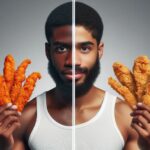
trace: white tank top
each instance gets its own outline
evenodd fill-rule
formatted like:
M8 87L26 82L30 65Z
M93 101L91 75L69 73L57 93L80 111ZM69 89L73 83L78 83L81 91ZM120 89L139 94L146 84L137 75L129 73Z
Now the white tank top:
M122 136L117 126L115 119L115 115L114 110L116 101L116 97L106 92L104 98L104 100L100 109L96 115L90 120L84 123L75 126L75 150L122 150L124 146L124 141ZM37 97L37 117L35 125L30 135L28 142L29 146L31 150L69 150L73 149L72 146L72 127L70 126L61 125L61 124L57 122L52 118L48 112L47 108L46 99L46 93L44 93Z

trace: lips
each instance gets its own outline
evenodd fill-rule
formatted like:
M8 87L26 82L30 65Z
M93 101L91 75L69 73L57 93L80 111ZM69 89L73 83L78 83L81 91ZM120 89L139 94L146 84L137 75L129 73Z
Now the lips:
M75 80L78 80L83 77L84 73L79 71L75 71L75 74L73 74L72 70L68 70L64 71L64 73L65 77L69 80L71 80L75 78Z

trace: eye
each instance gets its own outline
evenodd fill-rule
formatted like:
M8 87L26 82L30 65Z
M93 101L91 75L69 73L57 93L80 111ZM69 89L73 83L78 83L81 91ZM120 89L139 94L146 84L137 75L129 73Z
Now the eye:
M64 53L68 51L68 48L64 46L58 46L54 48L54 51L58 53Z
M90 52L91 48L90 46L82 46L81 48L81 52L86 53Z

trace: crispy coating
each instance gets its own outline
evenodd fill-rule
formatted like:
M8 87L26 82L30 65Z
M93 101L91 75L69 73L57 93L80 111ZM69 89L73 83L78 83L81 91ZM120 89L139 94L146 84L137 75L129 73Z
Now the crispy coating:
M108 79L108 84L122 96L131 107L131 109L133 105L136 105L137 101L136 102L136 98L130 91L127 87L122 85L116 81L116 80L111 77Z
M15 62L14 58L10 55L7 55L5 59L3 72L4 76L4 77L0 75L0 105L6 104L6 103L10 102L18 106L18 111L22 111L25 105L29 99L34 89L37 79L40 79L41 77L40 73L35 72L30 75L27 79L26 78L25 74L26 70L28 66L31 62L29 59L25 59L18 67L16 71L15 70ZM23 87L22 85L25 80L26 79L26 81L24 85Z
M127 98L130 97L131 97L131 105L135 103L135 104L138 102L142 102L150 106L150 61L147 56L140 56L135 59L133 69L133 73L125 66L120 63L114 63L113 66L114 72L121 84L118 83L118 82L111 78L109 78L109 83L113 89L114 89L128 101ZM128 91L129 89L130 91L130 92ZM136 99L136 103L135 102ZM128 103L130 103L129 101ZM125 86L122 86L123 85Z
M32 62L28 59L25 59L20 65L15 72L14 77L14 83L12 87L10 95L11 97L12 102L13 104L16 99L17 99L18 95L20 92L22 85L22 83L25 79L25 73L27 66Z
M133 72L136 85L136 94L138 98L138 101L141 101L141 98L144 93L146 86L147 82L149 81L150 71L150 62L147 56L139 56L135 61L134 63Z
M34 89L37 79L40 79L41 77L40 73L36 72L33 72L32 74L27 77L29 78L27 78L25 83L23 87L22 87L18 97L16 101L15 102L15 106L16 104L18 108L18 112L19 111L21 112L23 109L25 105L28 101Z
M14 79L15 67L15 61L12 55L8 54L10 55L8 55L5 57L4 66L3 73L7 87L8 87L8 91L10 92L10 90L12 87Z
M9 94L7 85L6 85L4 77L0 75L0 106L5 104L11 102L10 95Z
M145 91L145 95L143 96L142 97L142 102L147 105L150 106L150 82L148 83L147 83Z
M121 84L122 82L122 85L126 86L133 94L135 90L135 88L134 90L135 85L132 72L124 65L118 62L115 62L113 65L113 69L115 74L120 82Z

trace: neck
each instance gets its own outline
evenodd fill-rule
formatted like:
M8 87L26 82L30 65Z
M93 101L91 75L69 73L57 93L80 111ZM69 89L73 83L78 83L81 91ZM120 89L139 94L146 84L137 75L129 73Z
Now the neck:
M84 95L76 97L75 100L75 105L76 109L82 109L90 107L97 105L97 101L99 104L99 100L103 98L104 94L104 91L100 90L100 92L96 87L92 86ZM56 86L56 88L54 90L54 102L56 107L63 108L68 107L72 107L72 91L69 90L68 92L65 91L60 89L60 88ZM67 90L66 88L65 90Z
M97 98L99 94L97 93L99 93L97 88L93 86L88 90L88 92L87 93L79 97L76 97L76 103L75 101L76 105L76 109L82 109L90 107L94 107L92 106L97 105Z
M57 107L62 107L60 108L67 107L71 107L72 105L72 89L70 88L71 89L64 87L56 86L56 88L54 90L54 102Z

